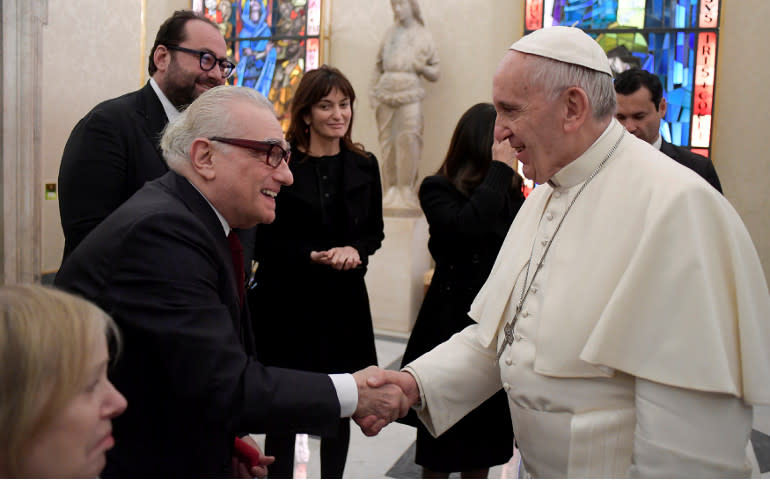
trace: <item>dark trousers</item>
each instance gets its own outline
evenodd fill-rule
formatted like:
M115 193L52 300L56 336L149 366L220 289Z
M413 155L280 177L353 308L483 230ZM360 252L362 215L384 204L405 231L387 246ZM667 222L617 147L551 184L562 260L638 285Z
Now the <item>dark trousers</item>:
M342 478L350 440L350 418L341 418L339 424L336 437L322 437L320 454L321 460L321 478ZM265 454L277 457L275 462L268 467L268 478L293 478L294 461L295 435L285 435L268 434L265 438Z

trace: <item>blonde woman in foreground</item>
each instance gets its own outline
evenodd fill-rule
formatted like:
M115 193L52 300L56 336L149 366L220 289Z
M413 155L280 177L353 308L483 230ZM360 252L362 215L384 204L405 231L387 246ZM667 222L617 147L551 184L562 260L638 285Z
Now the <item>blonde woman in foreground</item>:
M66 293L37 285L12 285L0 287L0 431L4 432L0 447L0 477L98 477L105 464L105 452L113 446L111 420L123 412L128 404L107 378L108 355L107 338L118 341L118 333L110 317L91 303Z

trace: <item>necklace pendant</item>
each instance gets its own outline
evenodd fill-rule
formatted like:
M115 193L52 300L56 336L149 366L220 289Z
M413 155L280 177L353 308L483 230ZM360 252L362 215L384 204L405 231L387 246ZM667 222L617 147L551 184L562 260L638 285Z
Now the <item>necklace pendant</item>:
M506 345L512 345L513 341L514 341L513 328L513 322L509 323L507 323L504 328L505 342Z
M513 344L514 338L513 331L513 327L515 322L516 316L514 318L511 322L505 324L503 329L504 333L504 341L500 348L495 361L499 361L506 347Z

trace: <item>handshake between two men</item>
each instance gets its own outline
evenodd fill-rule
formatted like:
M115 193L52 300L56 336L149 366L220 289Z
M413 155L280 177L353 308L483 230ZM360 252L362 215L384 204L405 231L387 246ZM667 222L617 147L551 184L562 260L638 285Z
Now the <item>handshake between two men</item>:
M374 366L370 366L353 374L358 390L358 404L352 418L359 426L364 434L368 436L375 436L388 424L406 415L409 408L419 400L419 390L415 380L410 373L382 369Z

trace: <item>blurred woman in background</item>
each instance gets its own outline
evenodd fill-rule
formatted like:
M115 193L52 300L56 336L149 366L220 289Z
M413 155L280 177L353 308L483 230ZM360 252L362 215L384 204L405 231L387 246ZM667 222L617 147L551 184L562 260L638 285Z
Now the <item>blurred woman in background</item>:
M66 293L37 285L10 285L0 287L0 430L3 439L0 443L0 477L56 477L97 478L105 465L105 452L113 446L111 421L126 409L126 400L107 379L108 353L107 338L118 340L116 328L109 316L93 304Z
M445 160L435 175L426 177L420 186L419 197L430 230L429 249L435 263L435 271L405 351L402 367L474 322L466 315L474 298L486 280L509 228L524 199L521 189L522 179L516 172L517 161L509 142L496 143L494 139L495 109L490 103L480 103L467 110L460 119L453 134ZM439 437L434 439L411 411L404 422L417 426L416 463L423 466L423 478L447 478L450 472L460 471L463 478L486 478L490 466L506 463L513 455L513 434L510 421L500 421L510 416L506 394L501 390Z

